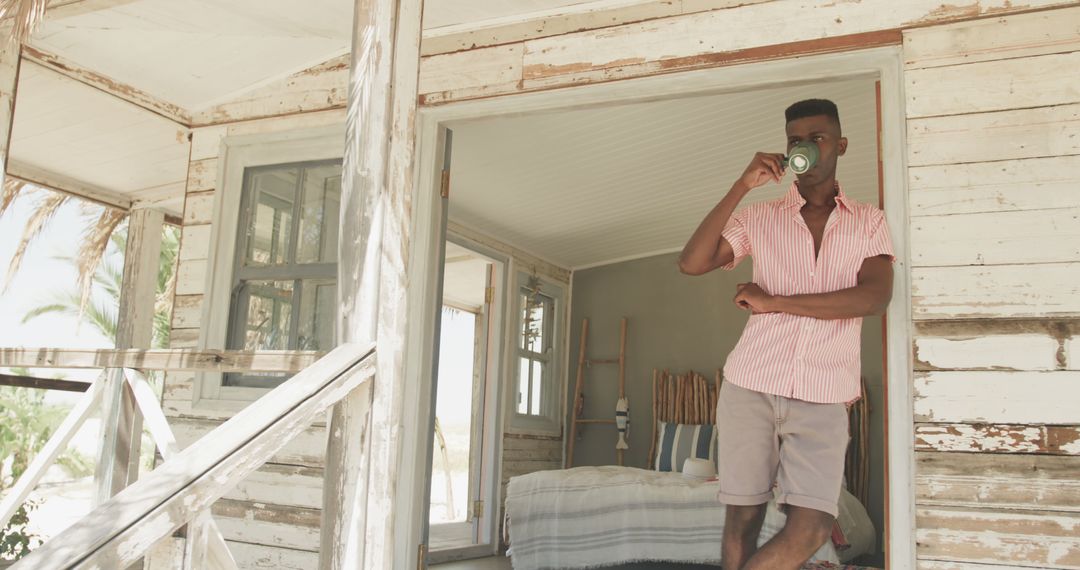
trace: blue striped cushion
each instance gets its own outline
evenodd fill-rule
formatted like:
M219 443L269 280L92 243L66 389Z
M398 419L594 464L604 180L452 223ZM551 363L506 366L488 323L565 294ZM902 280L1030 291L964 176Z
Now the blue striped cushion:
M657 438L657 453L654 466L654 470L681 472L685 460L690 457L709 460L716 464L716 430L714 425L679 424L664 422L659 422L659 426Z

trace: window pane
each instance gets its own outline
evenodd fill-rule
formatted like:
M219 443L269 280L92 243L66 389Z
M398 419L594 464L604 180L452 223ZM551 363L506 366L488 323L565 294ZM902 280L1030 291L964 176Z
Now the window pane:
M340 163L331 164L306 168L304 172L302 201L297 253L297 263L330 262L336 261L342 167Z
M262 171L251 176L250 181L252 194L249 203L252 209L247 230L246 265L275 265L288 263L290 237L292 229L292 219L298 172L296 166Z
M532 361L532 394L530 414L535 415L541 415L541 392L543 384L543 368L544 364L538 361Z
M519 358L519 375L517 399L517 412L520 414L529 414L529 394L530 380L529 376L530 370L530 360L525 358Z
M242 324L241 345L232 347L244 350L288 350L293 297L293 281L249 281L242 285L239 299L246 304L246 318Z
M549 317L548 310L548 300L540 295L522 294L521 299L521 305L523 309L523 348L528 351L538 353L544 353L545 341L546 321Z
M320 350L327 351L334 347L334 336L336 320L336 283L332 280L304 280L301 287L298 337L294 348L298 350Z

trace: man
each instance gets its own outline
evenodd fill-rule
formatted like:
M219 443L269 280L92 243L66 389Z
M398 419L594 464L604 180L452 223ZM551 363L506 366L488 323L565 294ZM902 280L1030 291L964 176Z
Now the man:
M681 272L698 276L717 268L732 269L746 256L753 257L753 282L738 284L734 303L752 313L740 340L727 359L717 410L720 500L727 505L722 557L725 570L797 570L829 538L838 508L848 436L846 406L860 397L860 339L862 316L883 314L891 295L893 250L883 213L875 206L856 202L845 196L835 178L837 159L845 154L849 142L842 135L837 106L830 101L814 99L797 102L785 110L788 149L805 140L818 145L819 162L798 178L784 198L752 205L731 216L740 202L750 191L770 181L781 182L785 168L782 154L758 152L738 180L696 230L679 258ZM777 501L787 513L786 527L759 550L757 541L774 485L778 488Z

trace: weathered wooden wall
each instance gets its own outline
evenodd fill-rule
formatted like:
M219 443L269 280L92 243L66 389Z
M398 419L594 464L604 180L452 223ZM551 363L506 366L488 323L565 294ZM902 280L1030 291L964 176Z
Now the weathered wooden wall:
M214 505L213 514L240 568L277 568L310 570L318 565L318 558L323 459L326 448L325 425L314 425L292 441L263 467ZM215 193L219 191L219 172L222 137L286 131L344 123L344 109L301 114L194 129L189 163L173 318L171 348L191 348L197 346L202 320L212 231ZM193 405L195 373L176 372L167 374L162 404L180 445L186 446L208 432L231 413L225 410ZM167 568L168 545L162 545L152 567Z
M1080 8L1068 8L908 31L903 35L908 127L915 368L917 553L920 568L958 568L963 563L991 563L1042 568L1080 568L1080 328L1080 74Z
M552 34L506 29L493 45L469 49L452 37L439 39L448 53L426 48L420 79L421 103L429 105L748 62L903 42L907 104L912 304L915 333L916 450L917 544L920 568L1080 568L1080 342L1074 334L1080 327L1080 75L1080 9L1075 2L975 0L962 6L944 5L936 0L840 2L811 6L777 0L719 3L717 9L664 11L607 25L594 19ZM317 74L303 74L253 94L248 103L225 104L199 117L204 123L227 122L194 130L173 327L175 346L195 346L200 325L220 138L228 134L283 130L344 121L343 103L344 69L329 61ZM317 559L319 490L325 433L315 426L214 508L221 527L243 566L312 567ZM224 415L191 407L192 375L172 374L166 384L165 405L180 438L189 441ZM503 478L561 464L560 441L514 435L504 437ZM276 115L280 118L243 122L244 117Z

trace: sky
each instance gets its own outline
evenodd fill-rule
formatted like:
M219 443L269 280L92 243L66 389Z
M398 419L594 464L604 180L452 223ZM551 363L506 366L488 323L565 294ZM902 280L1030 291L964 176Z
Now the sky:
M88 222L75 200L62 207L24 257L20 271L0 294L0 347L109 348L112 342L88 325L80 326L75 316L45 315L23 324L23 317L30 309L49 302L53 295L76 287L77 274L73 263L57 257L74 257ZM23 193L0 219L0 275L5 276L27 221L42 193ZM64 377L72 379L92 379L97 373L92 370L64 370ZM49 377L58 373L55 369L38 369L34 374ZM50 399L59 393L50 392Z

